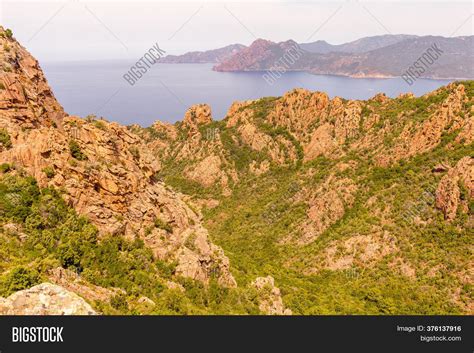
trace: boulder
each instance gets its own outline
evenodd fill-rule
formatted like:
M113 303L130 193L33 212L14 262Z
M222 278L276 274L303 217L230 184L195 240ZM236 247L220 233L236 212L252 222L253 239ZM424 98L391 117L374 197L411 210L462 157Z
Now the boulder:
M30 288L19 291L11 295L7 298L0 299L0 314L5 315L95 315L97 314L87 302L76 294L67 290L62 287L49 283L43 283Z

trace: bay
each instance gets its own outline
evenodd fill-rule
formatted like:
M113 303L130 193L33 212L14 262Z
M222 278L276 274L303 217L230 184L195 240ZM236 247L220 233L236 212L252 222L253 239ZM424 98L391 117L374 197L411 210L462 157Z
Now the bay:
M155 64L132 86L122 77L130 68L133 62L121 61L80 61L60 63L56 62L43 63L42 67L56 97L68 113L84 117L91 114L127 125L134 124L149 126L156 120L172 122L182 119L186 110L193 104L204 103L210 104L214 120L224 118L229 107L235 100L246 100L269 96L280 96L291 89L300 87L315 91L325 91L331 98L338 96L348 99L369 99L377 93L382 92L393 98L402 93L411 92L418 96L433 90L450 82L449 80L418 79L411 87L402 78L380 79L364 79L325 75L314 75L303 72L286 72L271 85L263 79L263 72L212 72L212 64Z

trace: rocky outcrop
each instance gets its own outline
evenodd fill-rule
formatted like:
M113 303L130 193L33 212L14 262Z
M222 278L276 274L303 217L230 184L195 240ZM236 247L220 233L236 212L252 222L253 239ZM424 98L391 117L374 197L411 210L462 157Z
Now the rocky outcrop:
M43 126L61 125L61 121L65 114L62 107L56 100L46 80L37 60L32 57L15 39L6 34L3 28L0 26L0 62L3 64L0 67L0 128L10 129L12 121L16 125L25 128L29 128Z
M366 234L351 234L347 237L340 239L330 241L318 255L309 255L306 259L310 265L303 272L308 275L314 275L324 270L339 271L346 271L346 275L350 278L355 278L359 276L364 269L369 268L376 264L383 259L392 255L401 254L397 244L397 238L386 230L382 230L379 226L375 226ZM391 267L398 270L405 275L412 276L409 263L406 263L400 255L397 260L392 263Z
M388 166L396 162L433 149L440 144L443 136L458 131L456 141L467 145L472 142L472 110L465 113L465 107L469 99L462 84L453 83L421 98L426 101L433 95L446 95L442 102L430 105L423 113L429 116L418 124L413 117L414 111L407 110L399 112L395 121L381 120L386 111L393 115L392 109L399 103L382 94L377 94L369 101L345 101L338 97L330 100L325 93L296 89L287 93L275 101L274 107L269 111L266 118L269 124L283 127L296 138L303 148L305 162L322 155L333 159L345 155L346 151L362 152L370 151L379 165ZM235 125L237 121L244 126L251 123L252 114L245 114L245 105L227 120ZM258 137L258 130L252 132L247 126L248 135ZM270 145L270 141L262 141L261 145ZM253 140L247 137L245 141L253 144ZM414 99L410 96L401 99ZM388 140L394 141L387 145Z
M235 173L229 174L228 167L232 165L232 153L221 141L222 130L214 141L206 141L196 127L199 120L205 124L209 122L207 108L194 109L194 111L204 110L201 114L188 114L182 126L195 126L192 136L184 142L177 155L179 160L188 164L183 173L187 178L210 188L218 184L230 188L249 173L258 176L267 172L271 166L290 165L300 158L298 146L302 151L304 163L321 156L334 160L353 153L367 161L372 160L378 165L384 167L434 149L441 144L446 135L453 134L455 143L469 144L472 127L472 105L463 84L454 83L418 99L409 94L392 100L384 94L377 94L368 101L345 100L337 97L330 100L326 93L295 89L276 99L272 98L234 103L230 108L225 119L225 132L238 149L244 146L258 152L259 160L248 159L246 168L239 170L240 175ZM309 244L343 217L346 211L352 207L358 186L352 178L333 178L330 173L316 189L306 190L302 201L308 205L307 218L300 226L301 233L297 240L292 233L285 240L295 241L301 245ZM200 119L190 119L195 116L204 116ZM418 110L417 106L423 106L423 111Z
M388 148L378 156L378 160L381 165L389 165L395 161L413 156L427 151L432 149L440 143L443 133L451 132L459 129L469 122L468 120L462 117L460 113L468 99L465 93L465 87L462 85L449 84L447 88L449 93L447 97L442 103L439 109L434 110L428 119L421 124L416 125L409 121L403 126L403 130L397 138L393 147Z
M211 109L209 105L205 104L197 104L199 105L194 105L186 111L183 121L184 126L188 127L192 129L197 129L199 125L204 125L212 122Z
M249 170L251 173L256 175L259 176L266 173L270 168L270 162L267 160L265 160L260 163L258 163L255 161L251 162L251 163L249 166Z
M311 139L311 131L314 124L322 124L328 121L331 102L327 94L322 92L314 92L304 89L295 89L284 94L281 98L276 101L274 109L268 114L268 120L273 124L287 128L292 133L297 137L300 142L307 144Z
M161 139L152 139L148 145L151 150L162 151L162 158L170 160L170 163L179 162L186 162L181 175L192 181L200 184L205 187L209 187L220 186L221 190L224 195L229 195L231 192L229 185L237 181L238 177L233 164L228 158L221 139L221 132L219 128L211 125L212 121L212 117L211 108L206 104L193 105L188 109L183 120L178 129L158 122L153 125L154 129L168 137L168 141ZM178 135L178 130L182 134L180 139Z
M143 129L141 126L137 125L132 127L131 130L141 137L145 141L147 141L147 145L151 151L155 152L155 153L160 159L169 158L172 151L169 148L170 144L174 142L178 137L178 130L176 126L167 122L155 121L151 127L147 129Z
M436 191L436 207L442 211L446 220L451 221L456 218L458 211L462 213L469 213L469 201L474 199L474 157L464 157L452 168L447 173L441 180Z
M371 262L379 260L397 250L395 238L386 231L379 230L367 235L355 235L343 241L333 241L325 250L325 258L323 261L323 268L334 270L348 269L356 265L367 265Z
M297 160L297 152L295 147L291 141L280 135L276 136L271 136L270 134L263 132L253 123L244 123L239 125L237 130L243 143L247 145L252 149L259 152L265 152L271 160L278 164L292 163Z
M259 303L259 308L264 314L269 315L292 315L292 311L284 306L283 301L281 297L281 293L279 288L275 286L274 279L271 275L266 277L258 277L251 285L257 290Z
M268 118L270 122L280 126L284 126L297 137L301 142L305 143L309 141L310 137L309 133L314 124L320 122L324 122L328 120L330 106L331 102L327 94L322 92L312 92L305 89L298 88L284 94L281 98L276 101L274 109L269 113Z
M5 299L0 299L0 314L3 315L95 315L97 314L87 302L76 294L56 285L48 283L43 283L28 289L17 292Z
M50 281L54 284L66 290L77 294L91 302L98 301L108 302L113 296L123 292L122 290L114 288L105 288L94 285L86 281L78 274L70 270L59 267L49 271L48 276Z
M266 119L269 124L283 128L289 132L298 142L302 146L305 162L321 155L329 157L336 157L342 155L342 147L347 140L359 137L362 105L359 101L349 101L345 102L339 97L330 100L327 94L322 92L313 92L303 89L294 89L275 101L274 107L269 111ZM240 122L242 126L239 130L247 143L255 149L262 149L262 146L271 146L272 141L258 136L263 132L254 132L248 126L251 120L251 115L250 117L240 112ZM262 141L256 145L253 140ZM235 121L235 117L228 120L231 121ZM297 159L294 154L292 159ZM279 161L278 157L273 159Z
M319 156L324 156L328 157L332 155L339 150L339 146L337 142L334 137L333 128L329 123L324 123L316 128L313 132L310 139L309 143L304 147L304 152L305 160L310 160L314 159Z
M471 116L467 118L455 140L455 143L458 143L466 145L470 144L474 142L474 105L473 105L470 112Z
M346 178L338 179L331 175L322 185L313 190L303 190L299 197L307 202L308 207L307 212L307 218L301 227L301 236L294 241L301 245L307 244L313 241L328 228L344 216L347 209L351 207L355 199L355 193L357 190L357 186L352 179Z
M241 122L249 122L253 114L249 109L245 109L256 101L250 100L246 101L237 101L233 102L227 112L225 119L226 123L226 127L231 128L237 126Z
M207 187L214 185L217 181L221 181L221 186L227 186L228 182L227 180L227 176L222 170L222 162L219 156L215 155L209 155L192 167L186 169L184 173L188 178L197 182Z
M159 258L164 260L177 262L176 273L180 275L204 282L208 282L210 278L216 278L219 284L229 287L236 287L236 282L231 273L229 261L221 248L209 241L207 230L201 226L196 226L187 229L180 233L172 234L166 230L158 228L154 228L150 233L144 235L144 239L145 245L152 249L155 255Z

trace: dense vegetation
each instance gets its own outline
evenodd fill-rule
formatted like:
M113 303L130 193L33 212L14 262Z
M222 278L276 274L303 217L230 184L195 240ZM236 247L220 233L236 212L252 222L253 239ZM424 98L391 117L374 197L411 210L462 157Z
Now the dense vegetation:
M214 242L223 247L235 269L234 274L240 284L248 283L253 277L271 274L282 291L285 303L297 314L376 314L380 313L419 314L462 313L461 307L472 301L472 286L462 284L457 275L468 267L473 233L466 225L466 216L451 224L445 222L441 213L434 208L433 203L426 205L426 212L420 215L425 220L431 220L428 226L418 225L405 219L406 206L418 202L425 190L433 190L439 181L439 176L432 175L430 167L440 161L457 161L461 156L474 153L474 145L446 152L441 146L433 153L422 155L407 162L403 162L390 168L376 168L361 160L359 169L346 173L363 187L357 196L355 205L347 211L344 217L309 245L302 247L280 243L287 234L296 231L305 218L305 206L292 200L292 195L305 184L316 185L323 175L327 175L335 161L321 159L314 161L311 166L318 166L318 174L309 180L301 177L310 166L306 165L299 173L291 169L274 170L263 178L244 183L235 189L233 197L222 199L220 206L206 213L207 226ZM384 229L394 235L402 256L416 269L416 277L411 279L389 264L400 254L388 255L372 266L355 265L351 268L337 271L324 270L312 275L304 275L305 270L321 257L330 242L340 239L347 239L357 234L370 234L373 225L382 223L380 218L371 213L366 205L368 198L378 195L378 207L387 209L386 217L394 220L393 224L386 225ZM452 298L456 288L462 288L458 299L462 304L458 306L446 298ZM428 271L437 266L444 268L437 275L431 276Z
M12 169L0 178L0 222L2 229L0 236L0 296L7 296L16 291L27 288L46 280L50 270L60 266L78 273L82 279L96 285L108 288L122 288L126 294L116 294L109 303L103 302L92 303L97 309L109 314L130 313L180 314L237 313L258 313L256 302L256 293L249 289L228 289L220 287L213 280L207 288L197 282L174 276L174 266L154 259L150 250L144 247L141 240L129 241L120 236L106 236L99 239L96 227L65 204L58 191L50 188L40 189L32 177L21 175L20 171ZM183 286L185 291L166 288L166 281L172 278ZM138 300L143 295L155 301L155 308L139 304ZM167 228L168 225L157 219L156 226Z

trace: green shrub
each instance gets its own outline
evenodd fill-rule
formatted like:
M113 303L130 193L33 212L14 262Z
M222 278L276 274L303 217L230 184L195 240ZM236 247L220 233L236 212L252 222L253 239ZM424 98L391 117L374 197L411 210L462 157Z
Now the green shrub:
M158 131L153 127L148 127L143 130L149 134L149 139L153 141L154 140L160 139L164 140L168 139L166 132L162 131Z
M11 294L20 290L27 289L37 284L39 284L41 279L39 274L36 270L32 270L21 266L14 268L7 274L5 279L3 279L2 288L2 296L8 296Z
M128 311L128 306L127 299L125 294L121 293L121 294L114 295L110 300L110 305L115 309L124 312Z
M82 152L80 147L76 140L70 140L69 143L69 147L71 156L77 160L82 161L87 160L87 156Z
M11 148L12 146L11 138L6 129L0 129L0 146L2 146L7 149Z
M95 120L94 119L93 124L96 128L103 130L106 130L106 126L104 122L100 120Z
M187 238L184 244L187 248L193 251L197 250L196 249L195 245L195 241L197 236L195 232L192 232Z
M174 274L176 270L177 264L176 262L170 263L169 263L162 261L156 261L155 265L160 275L167 279L170 279Z
M173 229L172 228L169 224L165 222L161 219L160 218L156 218L154 221L154 226L157 228L162 229L170 233L172 233Z
M82 272L83 268L81 264L81 260L84 253L80 243L77 241L72 241L72 240L60 245L58 249L59 253L59 257L61 262L61 266L65 268L69 268L77 272Z
M96 115L92 114L90 114L86 116L85 119L86 121L90 123L94 122L97 118Z
M140 152L138 148L134 146L133 146L129 148L129 152L130 152L134 159L138 160L140 157Z
M6 29L5 32L6 37L8 38L12 38L13 36L12 30L10 29Z
M31 208L32 206L38 198L40 192L35 179L30 177L24 178L19 178L6 174L2 179L0 183L0 215L4 218L13 220L17 222L24 222L31 213Z
M55 173L54 167L49 166L44 168L43 167L43 171L47 177L48 178L50 179L54 177Z
M5 173L9 172L12 168L12 166L10 164L6 163L2 163L0 166L0 172Z

